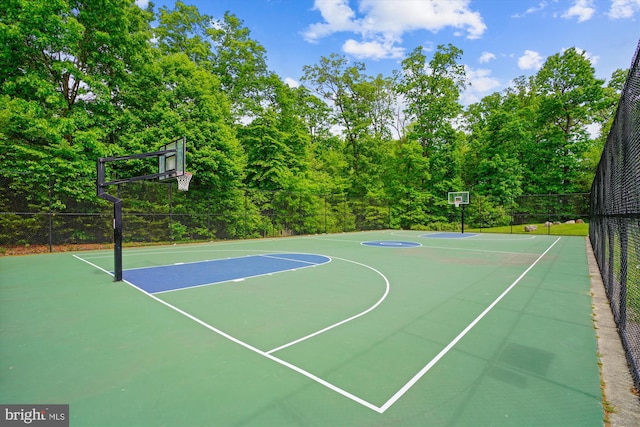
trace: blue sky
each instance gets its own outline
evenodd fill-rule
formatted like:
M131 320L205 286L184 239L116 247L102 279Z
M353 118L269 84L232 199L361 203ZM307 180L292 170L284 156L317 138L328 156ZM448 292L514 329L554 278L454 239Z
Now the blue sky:
M201 13L221 19L226 11L235 14L251 32L250 37L265 46L269 68L290 84L296 85L303 74L303 66L318 64L320 57L338 53L366 64L366 74L390 76L394 69L400 69L401 60L418 46L423 46L429 55L440 44L452 44L465 52L460 62L466 66L471 85L463 95L463 103L468 104L507 87L514 77L534 75L547 58L572 46L584 51L594 66L597 77L608 80L614 70L629 67L640 38L640 0L183 0L184 4L195 5ZM164 5L173 8L174 1L155 0L156 9ZM149 0L137 0L138 5L145 6Z

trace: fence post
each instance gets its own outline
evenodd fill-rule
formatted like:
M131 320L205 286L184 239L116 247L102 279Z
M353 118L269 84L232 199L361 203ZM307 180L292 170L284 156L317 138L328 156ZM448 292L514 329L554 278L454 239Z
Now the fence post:
M48 210L49 210L48 214L49 220L49 251L51 254L52 250L53 233L52 208L52 186L51 177L49 177L48 187L49 203Z
M243 228L243 238L247 239L247 225L248 219L247 217L248 213L247 211L248 207L247 192L245 188L244 193L244 202L243 217L244 221Z
M326 235L327 231L327 195L323 195L324 205L324 232Z
M550 223L551 215L551 193L548 193L547 208L547 223ZM548 232L547 234L550 235L550 232L551 226L549 226L545 228L547 228Z
M173 242L172 223L172 185L171 182L168 186L169 209L169 240L171 244Z
M510 197L510 215L511 219L510 224L510 234L513 234L513 230L514 214L514 206L513 197Z
M347 210L347 195L345 195L344 198L343 220L343 232L346 232L346 228Z
M628 264L628 245L627 222L627 218L618 218L619 223L620 237L620 276L619 280L620 284L620 318L619 327L621 331L626 331L627 311L627 286Z

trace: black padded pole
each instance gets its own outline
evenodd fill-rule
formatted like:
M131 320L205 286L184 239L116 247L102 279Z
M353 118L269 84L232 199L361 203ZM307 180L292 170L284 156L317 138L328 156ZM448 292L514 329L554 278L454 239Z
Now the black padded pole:
M462 233L463 235L464 233L464 220L465 204L461 204L462 210L461 215Z

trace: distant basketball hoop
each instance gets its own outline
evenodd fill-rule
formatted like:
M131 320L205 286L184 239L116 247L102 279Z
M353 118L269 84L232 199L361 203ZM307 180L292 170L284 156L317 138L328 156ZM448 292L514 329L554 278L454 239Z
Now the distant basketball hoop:
M178 185L178 190L183 191L188 191L189 187L189 184L193 174L189 172L185 172L184 174L176 177Z
M465 206L469 204L469 191L465 191L461 192L448 192L448 203L455 206L457 208L461 207L461 232L464 233L464 216Z

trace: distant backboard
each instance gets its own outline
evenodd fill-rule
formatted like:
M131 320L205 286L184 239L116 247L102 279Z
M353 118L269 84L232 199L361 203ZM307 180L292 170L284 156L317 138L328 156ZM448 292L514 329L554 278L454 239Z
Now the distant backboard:
M448 195L448 203L450 204L454 204L457 206L463 204L461 205L469 204L469 192L449 192Z
M160 147L158 151L166 151L166 153L158 155L158 172L160 174L159 180L164 180L173 178L184 175L185 171L185 161L186 139L183 137Z

